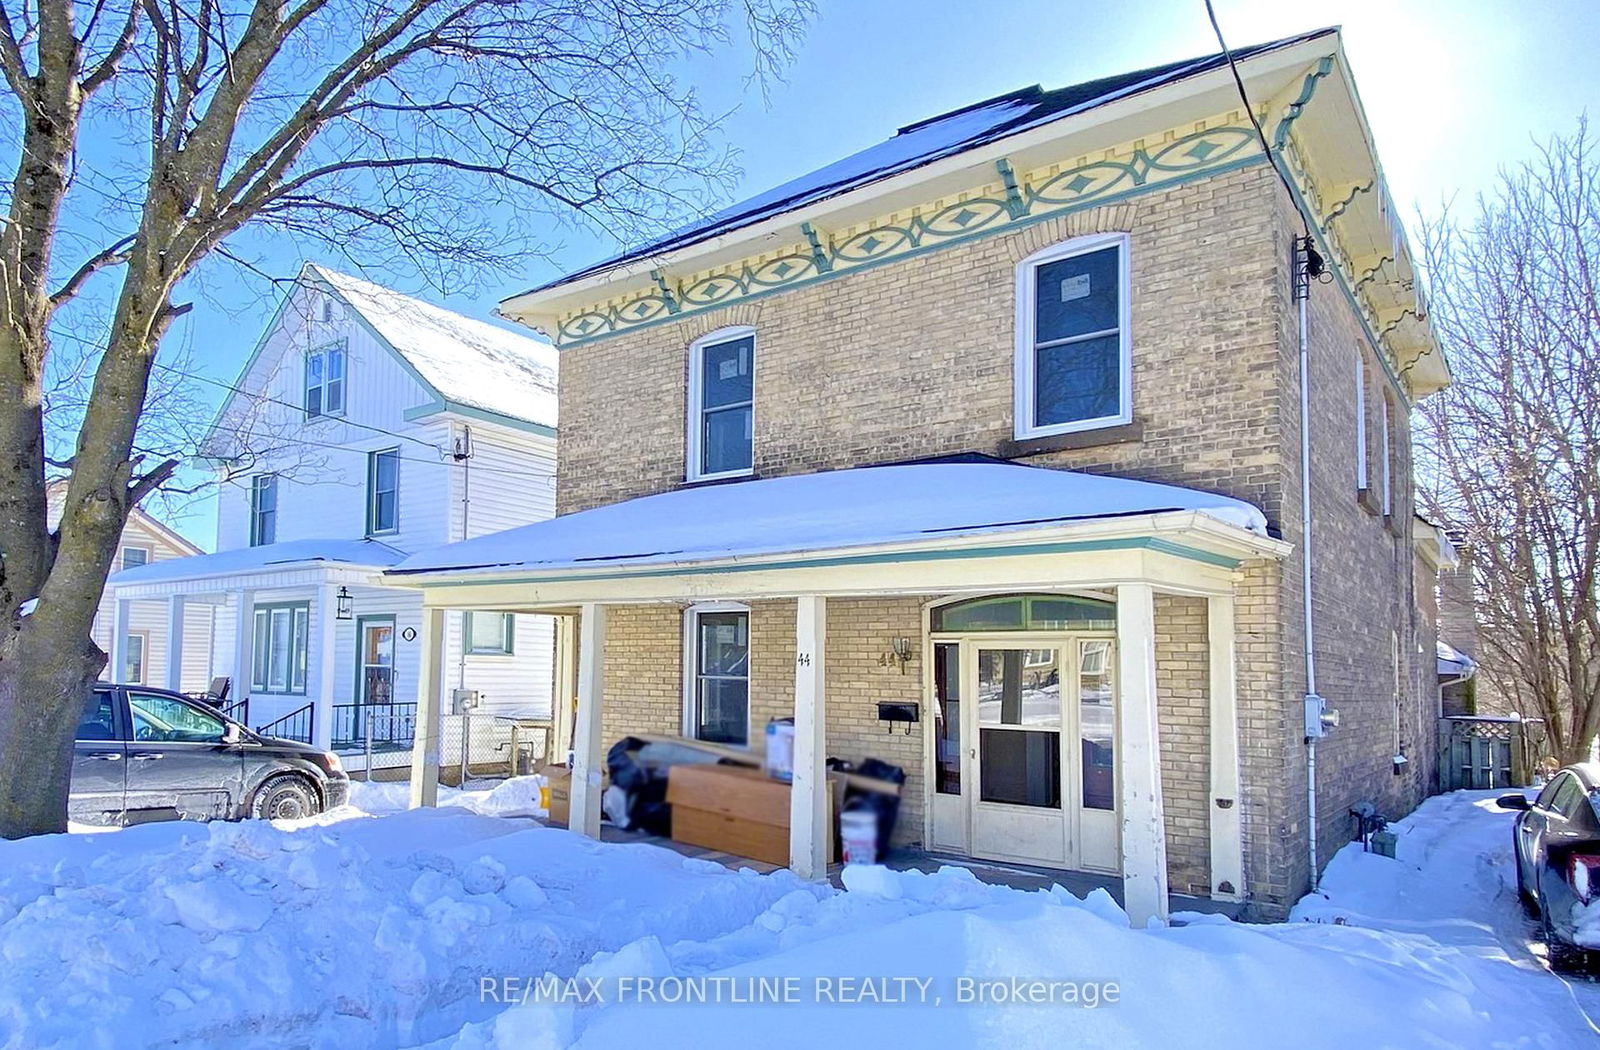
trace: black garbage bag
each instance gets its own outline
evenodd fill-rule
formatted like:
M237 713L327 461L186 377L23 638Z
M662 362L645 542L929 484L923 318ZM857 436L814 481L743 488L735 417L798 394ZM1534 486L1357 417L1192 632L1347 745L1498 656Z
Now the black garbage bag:
M670 808L666 801L667 779L665 768L652 767L638 760L639 753L646 745L645 741L632 737L624 737L616 742L608 752L607 764L611 785L625 792L628 827L663 837L670 836Z

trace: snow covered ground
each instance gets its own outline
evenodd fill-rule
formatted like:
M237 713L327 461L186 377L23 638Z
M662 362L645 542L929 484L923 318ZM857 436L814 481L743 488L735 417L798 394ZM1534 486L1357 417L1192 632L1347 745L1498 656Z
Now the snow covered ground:
M150 825L112 834L56 836L0 845L0 1045L6 1048L186 1046L534 1050L541 1047L898 1046L1028 1046L1569 1047L1600 1044L1600 985L1560 980L1542 969L1508 883L1509 817L1473 793L1435 798L1401 824L1398 861L1345 850L1330 864L1321 895L1301 902L1291 923L1254 927L1199 917L1169 929L1133 930L1109 898L989 887L958 867L931 875L852 868L844 892L802 883L784 871L759 877L649 846L595 843L511 814L537 812L537 781L445 793L440 810L402 813L403 785L357 786L356 805L302 824Z

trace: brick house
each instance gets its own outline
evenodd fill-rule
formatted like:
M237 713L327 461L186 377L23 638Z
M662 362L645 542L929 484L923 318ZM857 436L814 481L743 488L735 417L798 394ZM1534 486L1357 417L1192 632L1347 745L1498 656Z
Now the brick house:
M808 877L824 870L824 757L887 759L909 773L896 839L935 852L1119 876L1134 921L1167 914L1168 896L1209 898L1252 916L1281 916L1352 830L1349 807L1364 800L1396 818L1424 797L1435 774L1435 622L1418 595L1408 416L1412 404L1449 381L1335 29L1234 52L1270 156L1220 55L1056 90L1026 89L905 127L883 143L695 224L669 238L507 300L501 312L552 336L561 352L557 519L411 557L395 574L424 589L428 644L449 608L515 609L563 616L560 695L576 696L573 828L597 834L600 755L621 734L680 733L756 748L769 717L797 720L790 859ZM426 802L436 755L418 748L413 798Z

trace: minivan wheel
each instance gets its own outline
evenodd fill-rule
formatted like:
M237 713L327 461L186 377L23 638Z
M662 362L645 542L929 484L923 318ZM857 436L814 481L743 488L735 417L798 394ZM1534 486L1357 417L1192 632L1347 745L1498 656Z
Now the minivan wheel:
M252 816L258 819L299 819L317 814L321 811L320 798L314 787L302 777L290 774L275 777L266 782L256 793L252 802Z

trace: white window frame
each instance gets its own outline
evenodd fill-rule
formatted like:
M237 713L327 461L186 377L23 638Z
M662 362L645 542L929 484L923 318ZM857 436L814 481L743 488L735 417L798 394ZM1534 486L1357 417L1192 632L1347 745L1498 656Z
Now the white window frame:
M1367 378L1366 355L1365 348L1357 344L1356 349L1356 414L1357 490L1365 490L1370 486L1369 465L1370 456L1367 417L1368 410L1367 397Z
M697 689L699 650L699 615L709 613L744 613L747 619L747 638L749 642L749 661L754 662L754 638L750 616L750 608L747 604L729 601L713 601L694 604L684 609L682 622L683 674L681 730L685 739L695 740L697 727ZM744 745L729 744L724 746L749 748L753 743L753 698L747 684L746 741ZM746 683L754 682L747 665Z
M1118 232L1077 237L1043 249L1018 262L1015 273L1014 418L1014 436L1020 440L1087 431L1132 423L1131 260L1131 237L1126 233ZM1044 425L1035 424L1035 332L1037 297L1036 271L1043 265L1063 259L1092 253L1114 246L1119 250L1118 280L1119 365L1120 411L1113 415L1091 419Z
M695 340L690 344L687 381L686 448L685 476L687 481L704 481L751 476L754 471L755 392L760 350L756 329L752 326L729 326L714 331ZM751 409L752 448L750 466L740 469L708 473L703 471L703 356L707 348L747 337L752 340L751 383L752 392Z
M349 357L347 341L340 339L318 347L306 353L303 364L302 405L307 421L325 418L344 418L348 411L349 371ZM341 359L341 375L338 380L341 402L338 411L329 411L327 393L333 382L329 375L328 363L336 352ZM311 362L317 358L324 358L322 381L314 385L311 381ZM310 395L313 388L319 391L319 406L316 412L311 411Z
M276 541L276 523L279 510L277 484L278 477L275 473L268 472L252 475L250 483L249 498L248 545L252 547L266 545ZM260 525L260 510L259 506L261 490L270 488L272 495L272 537L264 539Z
M127 564L127 552L136 550L142 551L146 558L138 565L146 565L154 560L154 549L148 545L130 544L119 547L118 556L118 569L126 569L136 567Z
M490 610L468 610L463 612L462 625L462 647L467 656L479 656L504 657L515 655L516 618L513 613ZM478 616L499 618L503 623L501 645L493 648L478 648L473 645L472 636L473 621Z

